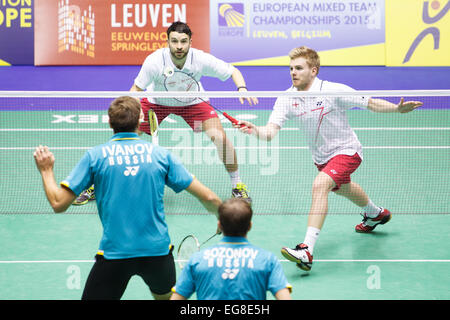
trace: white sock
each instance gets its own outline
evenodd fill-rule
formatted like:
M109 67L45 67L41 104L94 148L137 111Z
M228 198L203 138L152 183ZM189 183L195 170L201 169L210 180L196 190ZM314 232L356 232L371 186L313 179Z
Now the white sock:
M366 214L369 218L374 218L378 216L382 209L379 207L373 204L373 203L369 198L369 200L368 204L364 207L362 208Z
M320 233L320 229L313 227L309 226L307 229L306 235L303 243L307 245L308 247L308 249L312 256L314 250L314 246L318 238Z
M239 172L238 170L237 170L233 172L229 172L229 173L231 180L232 188L236 188L237 184L242 182L240 177Z

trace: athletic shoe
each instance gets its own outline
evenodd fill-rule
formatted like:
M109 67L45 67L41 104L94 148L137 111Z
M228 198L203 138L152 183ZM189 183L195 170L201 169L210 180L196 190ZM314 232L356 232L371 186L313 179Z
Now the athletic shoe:
M387 223L391 218L391 213L389 210L382 208L382 210L377 217L373 218L368 218L364 212L363 217L363 222L355 226L355 231L361 233L368 233L374 230L377 225Z
M283 247L281 250L282 255L287 259L290 261L295 262L297 263L297 267L305 271L310 271L312 266L313 257L310 253L306 244L303 243L299 244L294 248L292 250L291 248Z
M95 200L95 192L93 184L91 187L84 191L79 195L77 199L74 200L73 205L83 205L87 203L89 202L87 201Z
M241 198L251 204L252 203L252 199L251 198L248 194L247 187L246 185L242 183L238 183L236 187L237 188L232 189L232 197L235 198Z

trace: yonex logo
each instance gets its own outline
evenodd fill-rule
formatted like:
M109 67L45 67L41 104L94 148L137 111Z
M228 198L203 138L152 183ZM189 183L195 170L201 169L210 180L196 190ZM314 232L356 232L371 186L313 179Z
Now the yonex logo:
M222 278L225 279L230 279L230 280L234 279L239 272L239 269L227 269L229 268L225 269L223 275L222 273Z
M329 171L331 171L331 173L336 174L337 174L337 171L333 169Z
M125 168L127 169L124 171L124 175L127 176L129 176L131 173L131 176L135 176L138 172L139 170L139 166L130 166Z

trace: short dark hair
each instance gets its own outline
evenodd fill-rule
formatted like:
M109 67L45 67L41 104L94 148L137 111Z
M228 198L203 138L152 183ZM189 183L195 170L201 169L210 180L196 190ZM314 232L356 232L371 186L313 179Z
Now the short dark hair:
M173 23L172 24L167 30L167 36L169 40L170 33L173 32L184 33L188 35L190 39L192 36L192 32L188 25L186 23L178 21L177 21Z
M109 122L114 133L123 132L135 132L138 127L139 123L141 105L135 98L127 96L122 96L115 99L110 105L108 110Z
M219 221L221 225L224 236L234 236L245 237L250 228L251 221L253 213L251 205L246 201L242 199L238 198L232 198L227 200L221 204L218 210L219 217Z

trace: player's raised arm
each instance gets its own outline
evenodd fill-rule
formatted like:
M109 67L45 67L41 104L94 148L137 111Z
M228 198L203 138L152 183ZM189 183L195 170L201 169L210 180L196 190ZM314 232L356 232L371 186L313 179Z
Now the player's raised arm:
M57 185L55 180L53 168L55 160L54 156L47 146L37 146L33 155L35 160L35 164L41 175L46 196L55 213L60 213L66 211L67 209L76 197L76 196L70 189L66 188L62 188Z

